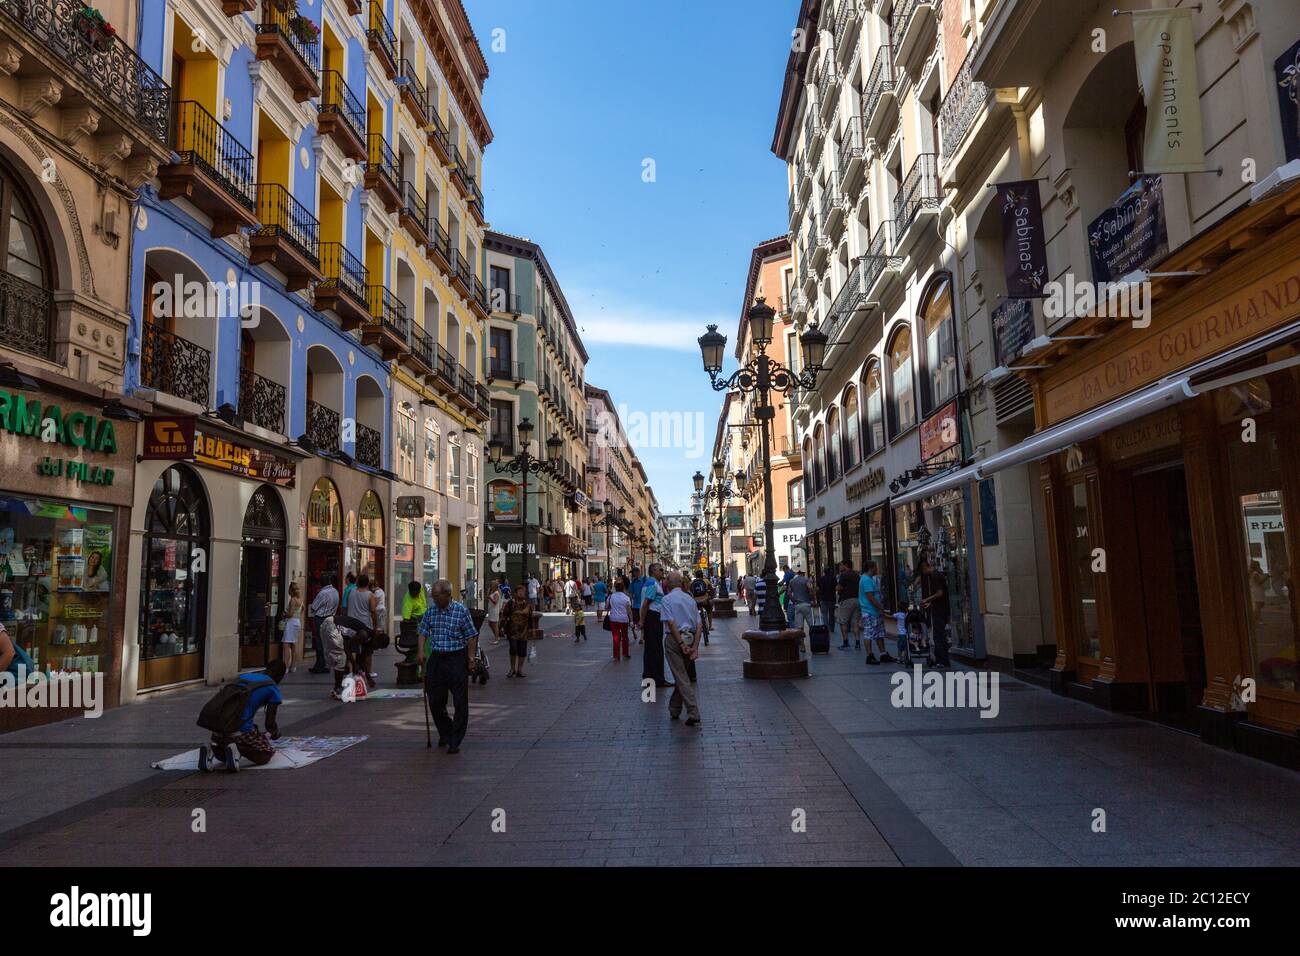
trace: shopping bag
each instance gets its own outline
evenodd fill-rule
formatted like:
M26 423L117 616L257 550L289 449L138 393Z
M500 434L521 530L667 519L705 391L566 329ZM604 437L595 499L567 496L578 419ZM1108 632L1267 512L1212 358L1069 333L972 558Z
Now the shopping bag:
M365 678L359 674L355 676L354 696L357 701L363 700L367 695L367 686Z
M348 703L355 702L356 698L355 687L356 683L355 679L352 675L348 675L343 678L340 690L340 695L342 702Z

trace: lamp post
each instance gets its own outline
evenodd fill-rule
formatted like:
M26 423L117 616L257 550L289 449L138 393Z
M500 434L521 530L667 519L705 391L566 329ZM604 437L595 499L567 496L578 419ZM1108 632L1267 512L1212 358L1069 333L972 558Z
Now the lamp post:
M539 459L531 454L530 449L534 426L529 419L525 418L518 423L517 432L521 451L508 461L502 460L506 444L500 439L494 439L488 443L489 457L495 472L499 474L507 472L522 475L521 506L521 581L526 587L529 573L528 540L528 486L530 473L551 473L554 467L551 459ZM552 457L563 444L563 440L553 434L546 442L548 452Z
M796 372L771 359L766 350L773 337L774 311L760 296L746 314L752 348L752 358L728 378L721 378L726 341L715 325L708 326L705 334L698 339L706 372L715 391L738 390L743 393L757 393L758 401L753 415L760 424L762 462L765 468L770 463L771 424L777 414L770 397L772 392L785 394L796 388L811 390L815 388L817 373L822 369L828 337L813 324L801 334L802 371ZM771 481L763 482L765 518L765 554L763 574L766 592L760 623L761 631L770 633L786 631L786 622L777 597L776 561L772 545L774 540L774 514ZM746 661L746 676L788 676L797 669L761 665L791 662L775 658L759 661L758 643L750 639L753 661ZM806 675L806 663L798 658L794 659Z
M615 524L621 524L626 514L626 508L620 507L615 511L613 504L609 499L605 499L601 507L592 509L592 513L602 515L597 522L604 525L605 531L606 555L606 574L608 587L612 590L613 582L612 549L612 530Z
M725 560L725 503L733 497L739 497L744 488L746 480L743 472L737 471L735 475L735 488L725 475L725 463L718 459L712 466L712 480L706 489L705 484L705 476L698 470L692 478L697 493L702 501L712 501L716 503L718 514L719 554L718 574L719 580L719 597L726 600L729 596Z

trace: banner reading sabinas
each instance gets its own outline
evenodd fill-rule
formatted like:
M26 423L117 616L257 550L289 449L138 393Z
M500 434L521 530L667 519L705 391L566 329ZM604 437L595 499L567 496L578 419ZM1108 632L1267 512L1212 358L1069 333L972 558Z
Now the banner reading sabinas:
M1146 113L1143 172L1150 174L1205 171L1206 167L1195 55L1195 41L1191 8L1134 11L1132 15L1138 79L1143 91Z

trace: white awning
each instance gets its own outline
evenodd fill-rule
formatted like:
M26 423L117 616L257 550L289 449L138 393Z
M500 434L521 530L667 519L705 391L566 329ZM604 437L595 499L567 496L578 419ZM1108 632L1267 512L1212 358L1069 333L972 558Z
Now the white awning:
M928 497L964 485L967 481L976 480L977 465L969 465L961 468L957 468L930 478L904 493L891 498L891 505L904 505L924 497Z

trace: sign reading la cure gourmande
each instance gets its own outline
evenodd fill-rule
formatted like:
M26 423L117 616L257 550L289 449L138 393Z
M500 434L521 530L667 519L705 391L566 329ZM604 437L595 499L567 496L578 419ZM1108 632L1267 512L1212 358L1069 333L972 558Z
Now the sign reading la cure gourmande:
M110 455L116 454L118 449L113 421L78 411L65 414L58 405L48 404L43 407L41 401L0 389L0 429L20 436ZM38 474L50 477L64 477L89 484L112 485L113 469L72 459L62 459L46 456L37 466Z

